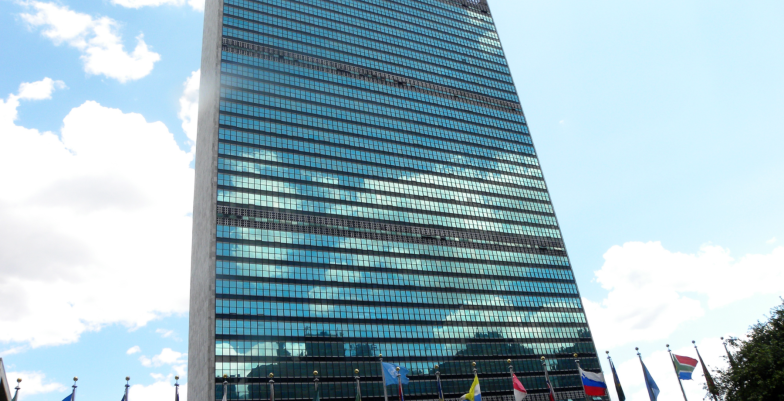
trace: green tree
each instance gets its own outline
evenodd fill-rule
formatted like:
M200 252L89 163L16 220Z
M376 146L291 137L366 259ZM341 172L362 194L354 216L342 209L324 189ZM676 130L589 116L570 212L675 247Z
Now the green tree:
M770 319L766 322L759 322L751 327L747 340L729 339L729 345L736 351L733 355L730 365L726 370L717 370L716 383L727 401L765 401L784 400L784 298L782 304L772 309Z

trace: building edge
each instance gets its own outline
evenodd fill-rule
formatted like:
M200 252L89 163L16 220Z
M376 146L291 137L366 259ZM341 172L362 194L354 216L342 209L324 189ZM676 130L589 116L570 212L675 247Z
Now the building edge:
M215 283L216 237L217 170L219 110L219 82L220 72L223 0L206 0L204 18L196 147L195 162L195 180L190 289L188 366L188 391L190 401L215 401Z

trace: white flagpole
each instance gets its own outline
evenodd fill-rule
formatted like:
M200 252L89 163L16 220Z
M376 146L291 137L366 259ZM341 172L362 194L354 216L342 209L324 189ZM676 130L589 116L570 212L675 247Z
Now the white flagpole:
M589 401L589 399L586 393L584 384L582 378L582 369L581 369L577 353L574 353L573 356L575 358L575 362L577 366L578 370L578 374L580 375L580 382L584 392L584 398Z
M384 401L388 401L388 396L385 377L386 378L384 369L383 365L383 361L382 354L379 354L379 358L381 370L382 385L384 392Z
M228 375L224 374L223 379L224 377L223 386L223 394L222 401L226 401L228 399L227 395L227 391L228 381L226 380L228 377Z
M545 356L541 356L541 362L545 376L546 381L548 384L550 392L551 391L555 398L556 394L553 386L549 379L549 377L548 370L546 362L546 358ZM549 393L548 395L548 400L549 398Z
M126 376L125 395L125 400L123 401L129 401L129 383L130 377L128 376Z
M671 360L673 364L673 367L683 395L685 401L688 401L683 387L682 384L678 370L675 364L675 360L669 346L669 344L666 345Z
M274 381L273 379L274 375L273 373L269 373L268 377L270 378L269 382L270 386L270 401L275 401L274 388Z
M78 381L78 377L73 377L74 383L72 387L73 388L71 397L71 401L75 401L75 395L77 386L76 383Z
M357 369L354 370L355 375L356 385L356 390L357 398L361 400L361 394L360 381L359 370Z
M179 376L175 376L175 401L179 401L179 396L178 392L179 388L178 379L179 381Z
M18 393L20 389L20 384L22 381L22 379L21 378L17 378L17 385L15 389L15 394L12 400L15 401L19 400L18 399Z

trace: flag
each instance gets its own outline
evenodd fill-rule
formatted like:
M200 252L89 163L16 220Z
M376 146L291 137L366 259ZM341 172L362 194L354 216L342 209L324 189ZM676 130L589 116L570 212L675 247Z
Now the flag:
M697 365L698 361L695 359L689 357L672 354L674 366L680 380L692 380L692 373L695 369Z
M405 377L409 373L409 369L405 367L389 363L382 362L382 369L384 373L385 385L398 384L397 377L398 373L396 369L398 367L400 367L400 372L399 370L401 384L406 386L409 382L409 378Z
M314 395L313 401L320 401L320 397L319 390L316 390L315 397Z
M705 377L709 393L717 397L719 394L718 390L709 372L698 351L698 355L699 361L702 367L703 373Z
M72 399L73 394L69 394L68 396L63 399L63 401L71 401Z
M625 395L622 389L616 370L612 361L611 359L610 361L611 371L612 371L614 382L618 396L619 401L625 401Z
M357 391L356 394L355 401L361 401L361 396L359 391ZM402 398L401 399L402 401Z
M438 400L440 401L444 401L444 397L441 382L439 377L439 380L437 380L438 392Z
M548 378L547 377L546 382L549 392L548 397L549 395L549 401L556 401L556 398L554 390Z
M476 374L474 380L470 388L468 393L463 395L460 399L461 400L477 401L481 401L481 394L479 382Z
M516 375L512 374L513 384L513 389L515 400L516 401L522 401L528 395L526 390L522 384L516 376Z
M604 379L603 374L599 373L587 372L580 368L579 372L581 376L582 384L585 391L586 396L607 396L607 386Z
M658 387L649 372L647 368L641 360L644 372L646 386L648 391L649 395L651 401L656 401L660 391Z
M399 399L399 401L404 401L404 399L402 387L402 375L401 377L401 381L398 385ZM402 369L401 367L401 371L402 373ZM358 398L357 401L359 401Z
M222 397L222 401L227 401L227 391L224 390L223 399ZM226 386L224 386L224 388L225 390ZM123 401L125 401L124 399Z
M124 394L121 400L122 401L126 401L126 397Z

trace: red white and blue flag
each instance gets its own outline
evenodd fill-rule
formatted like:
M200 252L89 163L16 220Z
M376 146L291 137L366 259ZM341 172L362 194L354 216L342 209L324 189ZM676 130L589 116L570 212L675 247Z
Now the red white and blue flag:
M603 374L599 373L587 372L580 369L579 372L581 376L582 384L585 391L586 396L607 396L607 386L604 379Z
M546 381L546 382L549 392L549 401L556 401L556 398L554 390L548 378Z

